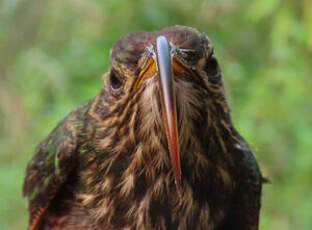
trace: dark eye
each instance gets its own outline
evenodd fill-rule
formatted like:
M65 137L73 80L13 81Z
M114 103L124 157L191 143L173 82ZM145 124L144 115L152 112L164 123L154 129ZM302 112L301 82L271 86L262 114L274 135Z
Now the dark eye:
M122 88L123 82L121 78L119 77L115 71L111 71L110 76L110 80L111 88L114 90L120 90Z
M217 60L214 55L213 53L208 59L205 66L205 71L207 74L209 81L211 81L213 83L218 83L221 78L221 71L218 64Z

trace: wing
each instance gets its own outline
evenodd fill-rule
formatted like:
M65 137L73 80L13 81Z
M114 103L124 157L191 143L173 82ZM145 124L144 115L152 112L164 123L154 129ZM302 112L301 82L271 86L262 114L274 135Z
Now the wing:
M30 217L29 222L29 230L35 230L39 228L41 220L50 203L75 167L76 156L75 152L78 145L83 124L83 120L82 115L85 109L84 106L75 110L61 122L57 126L48 137L39 144L33 157L28 164L26 171L23 188L23 195L27 197L29 201L29 213Z
M238 151L243 151L243 159L239 162L237 166L238 172L238 177L235 194L232 207L223 227L219 229L225 230L229 229L234 230L258 230L259 222L259 218L261 203L261 196L262 184L266 180L262 177L257 161L246 142Z
M246 153L245 158L241 163L242 170L240 183L238 184L238 188L235 205L237 219L238 221L237 225L239 229L257 230L259 226L259 218L261 203L261 195L263 178L260 171L258 164L253 154L249 148Z

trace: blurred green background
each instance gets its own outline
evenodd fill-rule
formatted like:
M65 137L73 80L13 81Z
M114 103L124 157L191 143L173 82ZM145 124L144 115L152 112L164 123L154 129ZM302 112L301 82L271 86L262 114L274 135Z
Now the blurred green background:
M248 0L218 0L213 1L189 0L156 1L150 0L125 1L109 0L105 1L95 0L0 0L0 229L25 229L27 222L27 204L21 195L21 187L27 162L33 153L36 145L71 109L87 100L97 93L103 81L101 76L109 67L109 51L114 41L131 31L160 29L172 25L179 24L191 26L207 33L215 47L215 52L224 73L227 92L234 122L237 128L250 143L258 159L264 174L270 178L273 183L264 187L260 229L312 229L312 58L312 2L308 0Z

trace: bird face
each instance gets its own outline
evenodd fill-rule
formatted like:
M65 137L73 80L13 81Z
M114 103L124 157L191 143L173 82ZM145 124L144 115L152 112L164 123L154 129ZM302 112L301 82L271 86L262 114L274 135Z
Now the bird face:
M212 105L209 101L213 102L216 97L226 106L221 78L221 73L213 54L213 50L206 35L199 33L193 29L188 28L180 33L173 33L169 29L157 32L130 34L116 43L111 52L111 67L105 87L109 95L106 100L113 101L116 107L128 107L131 101L136 101L137 108L131 113L142 113L138 116L145 121L140 132L145 132L145 137L157 124L161 127L158 134L165 137L170 158L171 166L176 186L179 193L181 192L181 179L180 150L184 155L184 148L193 132L200 123L208 123L210 114L209 109ZM132 122L131 119L122 122Z

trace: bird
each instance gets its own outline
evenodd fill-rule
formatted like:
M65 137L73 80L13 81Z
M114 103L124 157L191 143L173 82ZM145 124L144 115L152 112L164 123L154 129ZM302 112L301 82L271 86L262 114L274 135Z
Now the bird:
M23 187L23 195L28 198L29 221L28 230L48 229L52 230L67 229L98 230L140 229L161 230L165 229L246 230L255 230L259 228L259 220L262 185L265 181L253 152L245 140L234 127L226 97L223 76L216 57L213 46L208 36L194 28L185 26L172 26L161 30L132 32L116 41L110 52L110 65L98 94L84 104L71 111L44 140L40 142L27 166Z

